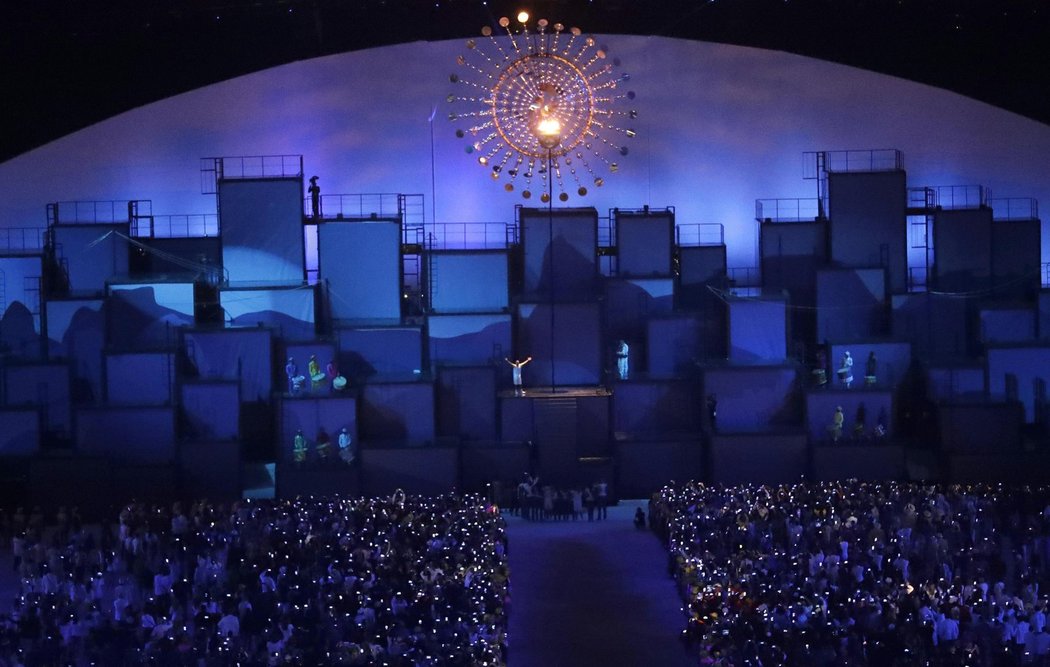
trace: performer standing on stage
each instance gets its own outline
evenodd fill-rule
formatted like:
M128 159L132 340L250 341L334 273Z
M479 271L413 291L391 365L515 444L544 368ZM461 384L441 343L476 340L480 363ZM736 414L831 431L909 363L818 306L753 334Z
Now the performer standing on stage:
M316 358L316 355L311 355L308 364L308 372L311 383L311 391L315 393L326 376L322 372L319 363Z
M617 345L616 353L618 376L620 380L624 380L628 379L629 367L629 347L625 340L620 339Z
M339 457L348 465L352 464L355 457L351 446L352 442L351 438L346 427L343 427L339 435L337 442L339 449Z
M522 387L522 367L531 361L532 357L530 356L523 360L516 360L512 361L508 358L504 359L512 368L512 382L515 388L515 395L521 396L524 395L524 391Z
M329 458L331 451L331 447L330 436L322 426L318 433L316 445L316 452L319 460L325 461Z
M293 453L294 461L297 465L301 465L305 463L307 455L307 443L304 435L300 428L293 439Z
M839 370L837 371L840 381L844 384L847 389L850 389L854 378L853 375L853 359L849 351L845 351L842 360Z
M870 351L866 362L865 377L865 386L874 386L877 381L877 359L874 350Z
M290 395L294 395L296 390L296 384L295 379L298 375L298 369L294 359L294 358L289 357L285 368L288 384L288 392Z
M337 389L335 381L339 375L338 368L334 359L328 362L325 369L325 373L329 386L330 391L333 392Z
M827 373L827 355L823 348L817 350L816 357L815 366L812 371L817 387L826 387L828 382Z
M310 185L308 189L310 196L312 218L318 218L321 216L320 197L320 187L317 182L319 177L315 175L309 179Z
M828 427L832 435L832 440L837 443L842 436L843 433L844 417L843 407L838 406L835 411L832 424Z

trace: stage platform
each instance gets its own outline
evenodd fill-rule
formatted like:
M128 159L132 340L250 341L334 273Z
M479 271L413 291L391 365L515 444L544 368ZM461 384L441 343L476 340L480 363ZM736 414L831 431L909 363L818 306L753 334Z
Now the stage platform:
M612 395L613 390L602 386L584 386L574 387L570 386L560 387L526 387L520 395L512 389L503 390L499 391L499 398L506 399L580 398L607 397Z

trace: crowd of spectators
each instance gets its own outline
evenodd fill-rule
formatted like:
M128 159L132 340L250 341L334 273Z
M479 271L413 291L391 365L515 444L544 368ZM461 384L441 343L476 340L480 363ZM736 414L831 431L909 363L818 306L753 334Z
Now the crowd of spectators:
M0 667L47 665L276 665L503 666L506 661L506 619L510 601L504 525L498 511L479 498L449 495L435 498L406 497L399 492L386 499L302 499L291 501L242 501L227 505L203 502L166 507L131 504L121 510L117 523L85 525L74 512L60 511L56 522L45 524L42 513L18 511L1 519L10 541L20 592L10 613L0 616Z
M780 665L823 667L916 665L989 667L1049 664L1050 635L1047 631L1047 578L1050 573L1050 489L993 485L934 485L848 481L777 486L713 486L696 483L671 485L654 494L650 504L650 522L669 547L670 566L684 600L688 617L683 635L697 653L701 665L774 667Z

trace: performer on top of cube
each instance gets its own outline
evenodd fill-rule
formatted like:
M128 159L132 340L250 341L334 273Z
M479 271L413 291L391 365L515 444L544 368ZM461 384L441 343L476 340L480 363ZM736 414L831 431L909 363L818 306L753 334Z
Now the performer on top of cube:
M530 356L523 360L516 360L512 361L508 358L504 359L512 368L512 382L515 388L515 394L519 396L524 395L524 391L522 387L522 367L531 361L532 357Z

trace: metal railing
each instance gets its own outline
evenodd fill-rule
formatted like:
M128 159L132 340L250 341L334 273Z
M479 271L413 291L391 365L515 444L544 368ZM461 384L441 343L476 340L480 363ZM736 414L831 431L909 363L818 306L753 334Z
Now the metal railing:
M219 223L217 214L177 214L175 215L164 215L135 218L131 223L130 236L140 238L200 238L217 237L219 233Z
M821 177L821 172L828 173L896 171L903 169L903 159L901 151L897 149L866 149L862 150L812 151L803 153L803 179L810 180Z
M677 225L675 229L676 239L676 245L680 247L707 246L724 245L724 226L719 223L690 223Z
M600 216L598 219L597 230L597 246L600 248L611 248L616 246L617 242L615 227L612 216L604 217Z
M1026 220L1038 220L1038 201L1034 198L988 198L987 203L992 209L994 221Z
M373 218L400 219L402 214L401 201L402 195L395 193L367 193L365 194L339 194L321 195L320 208L321 217L325 219L368 219ZM307 197L304 201L304 215L312 215L310 200Z
M908 208L921 209L931 209L935 207L937 202L936 189L929 187L914 187L907 190L908 204Z
M809 222L821 219L823 212L820 198L790 198L788 199L762 199L756 200L756 219L760 222Z
M201 179L202 194L217 194L217 185L220 180L266 178L291 178L303 176L303 155L268 155L262 156L201 157Z
M987 205L987 198L990 193L981 185L954 185L952 186L936 186L932 188L935 192L935 203L938 207L948 210L975 209Z
M27 252L42 251L46 244L47 229L42 227L14 227L12 228L0 228L0 251L13 252Z
M761 284L760 273L758 267L729 267L726 273L730 287L759 287Z
M61 224L107 224L128 222L138 216L148 216L152 214L152 204L150 200L105 200L103 201L64 201L48 203L46 207L48 225Z
M480 222L478 223L441 223L426 225L426 242L428 250L475 249L505 249L510 239L508 228L512 226L501 222Z

